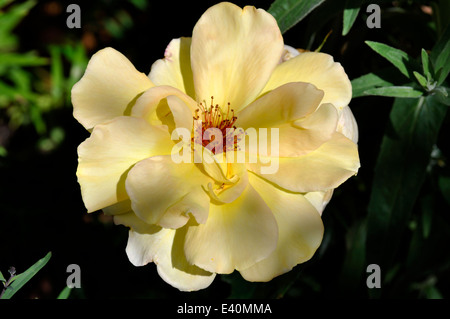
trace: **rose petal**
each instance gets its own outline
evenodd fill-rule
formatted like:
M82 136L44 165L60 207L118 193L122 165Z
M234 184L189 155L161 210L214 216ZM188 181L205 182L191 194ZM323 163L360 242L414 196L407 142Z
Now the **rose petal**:
M95 53L89 62L85 73L78 83L73 86L71 96L74 108L73 115L86 129L90 130L96 125L110 120L116 117L128 114L137 96L154 85L145 74L138 72L129 60L121 53L111 48L106 48Z
M158 60L152 65L149 77L154 84L158 86L170 86L178 89L193 98L195 98L193 79L190 61L190 54L191 38L181 37L183 38L174 39L170 42L165 51L163 59Z
M209 198L205 190L211 179L200 171L194 163L175 163L169 154L165 156L157 156L145 159L136 164L130 171L126 180L126 189L132 203L132 209L141 219L150 224L156 224L168 228L178 228L186 224L189 218L190 213L193 215L198 223L204 223L208 217L209 203Z
M130 117L119 117L104 124L100 124L95 127L90 137L85 140L78 148L79 162L77 172L78 181L81 187L82 198L89 213L127 199L129 198L125 190L125 180L128 170L137 162L145 158L162 154L170 154L172 141L167 131L152 126L142 119Z
M316 209L322 216L323 211L331 199L334 191L333 189L327 191L311 192L306 193L304 196Z
M303 192L324 191L335 188L357 172L360 166L358 151L357 145L346 137L339 133L335 133L331 139L323 144L317 149L305 155L297 157L273 158L260 158L259 163L251 163L247 164L248 169L268 180L287 190L294 192ZM266 173L262 172L263 163L274 162L278 165L276 170Z
M214 104L218 103L221 108L226 108L228 101L236 111L245 106L254 100L266 83L279 60L283 49L283 40L275 19L270 14L263 10L248 6L242 9L235 5L227 2L223 2L209 8L201 17L193 29L191 52L191 63L193 74L197 101L210 101L210 97L214 95Z
M215 277L215 273L210 273L187 262L183 252L183 236L178 235L180 231L161 228L153 225L152 230L147 233L140 233L130 230L129 235L126 252L131 263L136 266L142 266L152 262L156 263L158 273L165 282L182 291L193 291L206 288L211 284Z
M352 87L349 79L340 63L334 62L333 57L325 53L311 52L305 52L278 65L272 74L271 77L261 93L264 94L284 84L291 82L304 82L311 83L319 89L324 91L324 95L322 103L331 103L340 110L345 106L349 104L352 94Z
M265 128L276 127L302 118L316 110L322 99L324 93L311 84L298 82L299 83L290 83L280 86L269 93L261 97L236 114L237 115L236 126L245 129L249 127L258 128Z
M225 274L231 273L235 269L244 269L267 257L276 248L278 233L276 222L272 213L256 191L249 185L239 198L228 204L217 205L212 201L207 223L198 225L188 224L184 249L189 262L209 271Z
M136 103L130 115L143 118L151 124L154 125L164 125L168 126L170 131L177 127L182 127L192 131L193 119L194 114L198 104L191 98L181 91L170 86L159 86L150 89L143 93L136 101Z
M273 253L263 260L248 268L239 270L241 274L246 280L253 281L268 281L279 275L290 271L293 267L310 259L318 248L321 242L323 234L323 225L320 216L316 210L305 197L301 194L288 193L276 187L253 174L250 174L249 179L250 183L260 195L272 211L277 222L279 236L276 249Z
M345 106L342 111L340 115L337 127L337 131L341 133L345 136L350 139L354 142L357 143L359 134L358 133L358 126L355 118L349 106Z

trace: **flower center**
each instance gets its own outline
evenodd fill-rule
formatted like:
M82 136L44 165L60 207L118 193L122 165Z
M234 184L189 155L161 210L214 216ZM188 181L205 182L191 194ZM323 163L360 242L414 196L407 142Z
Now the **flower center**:
M236 128L234 125L237 119L235 115L230 103L228 103L226 113L222 111L222 109L218 104L214 105L214 97L211 95L211 102L209 106L206 106L206 102L199 103L199 108L195 110L194 123L194 135L192 138L192 143L197 143L211 150L215 154L228 151L237 150L238 144L241 138L239 131L235 132Z

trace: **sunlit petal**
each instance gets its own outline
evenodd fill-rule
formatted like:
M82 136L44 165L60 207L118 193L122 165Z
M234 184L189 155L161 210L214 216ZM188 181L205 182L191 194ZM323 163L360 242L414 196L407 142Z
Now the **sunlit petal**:
M212 180L200 171L197 166L192 163L175 163L169 154L165 156L156 156L141 161L134 166L128 174L126 182L126 189L131 199L133 211L142 219L151 224L157 224L164 227L173 228L178 228L186 224L189 218L189 213L193 215L198 223L204 223L208 217L209 203L209 197L205 191L207 184Z
M95 53L90 60L84 75L79 82L73 86L71 96L74 109L73 115L86 129L90 130L96 125L110 120L116 117L129 114L137 96L154 85L145 74L138 72L129 60L121 53L111 48L106 48Z
M192 38L191 53L191 61L197 101L209 101L211 96L214 96L214 103L218 103L222 107L226 107L229 101L236 111L250 103L260 92L266 83L279 60L283 49L283 40L275 19L269 14L263 10L248 6L242 9L231 3L223 2L208 9L202 16L194 27Z
M179 236L176 230L161 228L153 225L146 233L140 233L130 230L126 251L129 259L132 264L136 266L143 266L153 261L157 266L158 273L163 280L182 291L194 291L208 287L214 279L215 275L188 263L183 252L183 236Z
M154 84L158 86L170 86L176 88L190 96L195 98L193 79L190 61L190 54L191 38L181 37L183 38L173 39L168 45L164 53L164 58L156 61L152 66L149 75L149 77Z
M277 276L290 271L293 267L310 259L321 243L323 232L323 226L321 218L317 211L303 195L286 192L265 181L253 174L250 174L249 179L250 183L260 195L273 213L277 223L279 236L276 249L273 253L263 260L248 268L239 270L241 274L246 280L253 281L268 281Z
M303 156L295 157L261 159L263 162L278 161L278 170L271 174L261 174L261 168L264 165L260 162L254 164L250 163L246 166L255 173L287 190L299 192L324 191L338 187L342 183L357 172L360 166L357 145L340 133L335 133L332 138L317 149Z
M191 263L211 272L224 273L230 273L235 269L244 269L267 257L276 247L278 235L277 224L271 211L256 191L249 185L239 198L228 204L219 204L211 203L207 224L194 225L188 226L184 248L187 260Z
M324 91L324 95L322 103L331 103L340 110L345 106L349 104L352 94L352 87L349 79L340 63L334 62L333 57L325 53L311 52L305 52L278 65L272 74L270 79L262 91L263 94L276 88L286 83L293 82L304 82L311 83L319 89Z
M152 127L142 119L130 117L119 117L108 123L97 125L94 129L90 137L78 146L79 162L77 172L78 181L81 187L82 196L89 213L127 199L129 198L125 190L125 179L129 169L137 162L145 158L156 155L170 154L172 141L168 132L160 128Z

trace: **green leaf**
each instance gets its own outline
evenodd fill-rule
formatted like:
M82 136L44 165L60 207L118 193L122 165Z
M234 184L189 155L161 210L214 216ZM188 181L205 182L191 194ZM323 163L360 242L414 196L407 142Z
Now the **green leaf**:
M326 0L275 0L271 5L268 12L274 16L282 33L285 33L289 29L299 22L318 6Z
M365 0L347 0L343 14L343 25L342 34L343 36L347 35L354 23L357 17L360 10L361 6L364 1Z
M439 102L436 97L432 95L415 99L396 98L390 116L390 122L383 138L375 169L371 195L368 208L367 235L367 263L378 263L382 269L389 269L401 243L402 236L405 231L410 220L411 211L414 205L426 175L426 170L430 160L432 148L435 143L444 118L448 108Z
M449 205L450 205L450 177L446 176L440 176L438 182L440 190L443 196Z
M351 293L357 290L360 285L365 273L366 268L367 266L365 262L365 255L366 229L365 220L356 222L346 231L346 251L345 258L343 262L342 269L339 279L338 286L347 293Z
M433 199L429 194L422 199L421 203L421 207L422 213L421 218L422 234L425 239L429 237L431 229L433 216L434 212L433 201Z
M32 74L19 67L14 67L16 68L11 68L9 74L10 78L15 85L16 89L21 92L28 92L32 93L32 87L31 82Z
M1 14L1 18L2 20L0 24L0 34L7 34L11 32L20 22L28 13L31 9L33 7L36 5L37 1L33 0L29 0L22 3L16 4L10 7L7 12Z
M3 275L1 271L0 272L0 281L2 282L6 282L6 280Z
M73 86L82 76L86 68L88 61L84 47L81 43L73 47L68 47L63 50L63 53L70 62L70 67L69 76L66 80L66 87L65 89L67 93L66 96L66 103L69 104L71 103L71 95L70 93Z
M360 97L365 96L364 92L370 89L377 87L388 86L392 86L394 77L399 73L393 68L388 69L384 69L384 70L364 75L351 81L352 87L352 98Z
M46 58L35 56L36 55L30 53L26 54L10 53L0 53L0 66L11 66L13 65L25 67L23 66L39 66L48 64L48 59Z
M41 113L41 111L39 108L36 104L31 104L30 106L29 113L30 119L34 126L38 134L41 135L45 133L46 131L46 125Z
M24 285L43 267L45 266L51 257L51 251L46 256L38 261L28 269L24 272L16 276L17 277L12 284L8 286L2 295L0 299L9 299Z
M419 83L424 89L428 89L428 82L426 78L421 74L415 71L413 73Z
M435 79L437 82L437 86L443 83L447 77L450 71L450 23L445 30L443 34L432 50L430 56L431 60L434 65L434 69L437 75L439 70L439 77Z
M13 0L0 0L0 9L1 9L11 3Z
M64 87L64 73L60 47L56 46L50 46L51 66L51 93L54 103L58 105L62 102L62 99Z
M383 87L375 88L364 91L364 95L370 95L383 96L394 97L411 98L415 98L419 97L424 94L422 93L424 92L416 90L411 87L407 86L392 86L390 87Z
M432 93L434 93L438 99L440 103L450 106L450 89L445 87L440 86L440 87L435 88Z
M5 96L10 98L11 99L15 99L18 97L23 97L27 100L33 100L37 97L36 96L33 92L27 91L19 91L14 87L7 84L1 81L0 82L0 92Z
M385 58L395 66L402 74L411 79L413 79L412 74L413 70L417 70L417 66L411 57L406 53L400 50L381 43L370 41L366 41L364 42L376 52Z
M426 288L425 291L424 290L427 299L444 299L444 298L437 287L433 285Z
M0 157L5 157L9 154L8 153L7 149L3 146L0 145Z
M58 296L57 299L68 299L69 296L71 292L71 287L70 289L67 285L61 292Z
M131 3L137 8L141 10L145 10L147 7L148 6L148 2L145 0L129 0L130 4Z
M421 53L422 67L425 77L426 77L428 82L432 80L434 78L434 74L433 74L429 56L425 49L422 49Z

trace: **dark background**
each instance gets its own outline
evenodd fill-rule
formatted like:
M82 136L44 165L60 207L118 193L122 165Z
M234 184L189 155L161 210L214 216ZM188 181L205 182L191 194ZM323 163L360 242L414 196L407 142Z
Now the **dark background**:
M332 200L323 213L325 232L323 243L312 260L267 283L247 283L236 273L226 276L218 276L209 288L195 293L183 293L165 283L158 275L154 263L141 267L133 267L126 256L127 228L113 224L111 219L99 212L88 215L82 201L75 173L77 165L77 146L90 135L72 116L69 87L82 75L73 68L83 69L90 56L101 48L111 46L126 55L139 71L148 73L153 62L162 57L166 46L173 38L190 35L196 22L203 12L215 2L123 1L37 1L12 32L19 40L15 52L22 53L32 51L38 56L50 58L45 65L23 67L29 74L32 91L48 100L46 108L40 108L41 127L31 115L31 106L19 98L0 107L0 143L8 152L0 158L0 269L5 276L10 265L22 272L51 250L52 256L48 264L13 297L18 299L29 298L55 299L66 284L68 264L78 264L81 268L81 288L72 291L71 298L167 298L172 297L195 298L368 298L372 296L365 283L367 277L362 225L366 220L375 164L394 98L372 96L353 99L350 104L359 126L359 148L362 167L357 176L350 179L336 190ZM315 50L328 32L333 31L322 49L342 64L350 80L390 65L365 44L365 40L379 41L404 50L415 58L420 56L420 48L431 49L437 39L437 33L430 25L434 18L424 9L431 1L379 1L382 8L382 29L367 29L364 5L349 35L341 36L343 1L327 1L284 35L285 43L295 47ZM432 192L436 216L428 240L412 246L417 227L420 204L416 205L396 259L389 271L382 269L383 284L379 298L428 298L449 296L448 231L450 227L449 205L441 193ZM430 172L421 194L428 193L434 174L447 174L446 160L450 155L448 115L441 129L437 145L441 153L434 171ZM81 8L81 29L68 29L66 8L69 3L78 3ZM15 102L22 105L24 121L14 124L9 110ZM77 47L82 48L81 58L72 60L57 50ZM248 4L268 10L271 1L233 2L241 6ZM411 252L419 253L418 262L410 263ZM62 84L58 89L55 79L58 75Z

